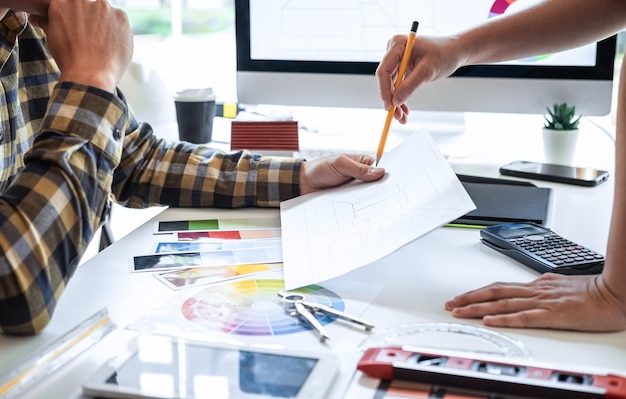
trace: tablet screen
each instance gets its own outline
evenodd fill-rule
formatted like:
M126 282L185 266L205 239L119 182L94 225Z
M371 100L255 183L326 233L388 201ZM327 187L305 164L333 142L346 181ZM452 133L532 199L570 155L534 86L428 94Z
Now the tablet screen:
M172 397L193 398L209 397L214 398L295 398L318 362L317 358L274 353L263 351L251 351L191 344L183 339L180 344L174 339L157 340L150 342L140 341L138 350L117 365L110 367L109 372L102 375L104 386L115 392L139 393L144 397L168 398Z

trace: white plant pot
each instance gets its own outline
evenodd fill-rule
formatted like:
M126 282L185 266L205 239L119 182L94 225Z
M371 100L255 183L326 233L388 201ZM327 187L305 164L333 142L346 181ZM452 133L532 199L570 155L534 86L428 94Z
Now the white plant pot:
M579 131L578 129L570 130L558 130L543 128L544 159L546 163L565 165L571 165L575 154Z

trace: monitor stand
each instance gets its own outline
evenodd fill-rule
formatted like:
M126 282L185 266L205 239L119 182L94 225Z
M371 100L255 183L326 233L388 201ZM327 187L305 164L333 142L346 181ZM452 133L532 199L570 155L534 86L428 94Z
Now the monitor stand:
M301 147L308 147L321 151L325 147L333 151L344 150L355 152L375 153L378 145L387 114L383 109L339 108L331 107L282 107L269 105L252 108L259 114L272 115L280 115L293 118L299 122L300 138ZM425 128L431 135L443 154L447 157L463 157L467 155L467 147L463 142L465 127L465 113L416 111L412 110L407 123L403 125L394 120L391 126L387 142L387 148L391 148L401 142L411 133Z
M408 134L417 130L424 129L429 132L431 136L443 154L447 157L454 158L458 158L467 156L467 147L464 142L466 127L465 113L460 112L420 111L411 110L407 123L405 124L394 123L392 129L396 134Z

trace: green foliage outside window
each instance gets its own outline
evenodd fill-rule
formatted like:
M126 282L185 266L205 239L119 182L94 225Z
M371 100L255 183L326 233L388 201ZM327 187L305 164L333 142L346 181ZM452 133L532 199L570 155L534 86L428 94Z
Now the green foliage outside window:
M182 16L183 34L193 35L198 34L218 33L233 28L234 24L234 10L231 6L222 8L210 9L183 9ZM157 9L139 9L133 8L125 10L129 17L134 35L150 35L169 36L172 34L171 29L171 10L168 6Z

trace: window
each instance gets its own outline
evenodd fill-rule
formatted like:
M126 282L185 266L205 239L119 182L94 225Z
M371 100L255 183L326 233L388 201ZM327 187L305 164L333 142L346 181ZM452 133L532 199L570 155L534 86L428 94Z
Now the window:
M153 68L162 78L171 94L180 89L196 87L213 87L219 101L236 101L234 0L111 0L112 4L125 10L128 14L135 37L135 59L149 68ZM619 80L619 70L626 45L626 31L618 35L617 62L615 80L616 85Z
M112 0L112 4L123 9L127 12L135 38L135 60L148 68L153 68L162 78L171 94L177 90L195 87L213 87L220 100L233 102L236 98L235 75L235 53L234 4L233 0Z

